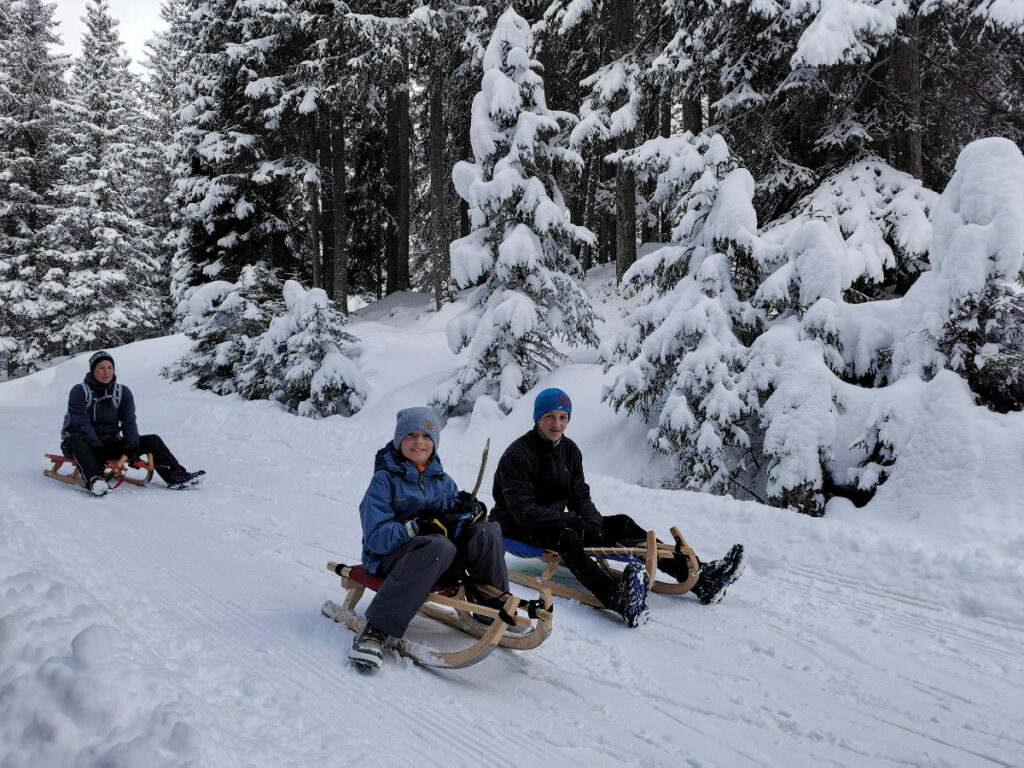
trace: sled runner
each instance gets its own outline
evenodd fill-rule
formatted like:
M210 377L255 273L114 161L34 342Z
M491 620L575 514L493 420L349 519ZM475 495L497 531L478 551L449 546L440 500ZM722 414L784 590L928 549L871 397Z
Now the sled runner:
M129 462L127 456L121 456L119 460L105 462L103 478L112 488L116 488L124 482L139 486L144 486L150 482L154 473L153 454L147 454L146 460ZM52 468L43 470L43 474L64 483L77 486L85 489L86 485L77 466L72 458L56 454L44 454L45 458L52 462ZM138 470L146 472L143 477L131 477L127 474L129 470ZM63 473L59 470L66 464L70 464L74 471Z
M551 632L553 612L550 589L540 588L541 599L530 601L508 594L501 610L467 601L463 585L436 588L420 608L422 614L477 638L476 642L459 651L441 652L404 639L397 640L397 652L423 666L455 669L469 666L482 660L497 646L518 650L528 650L539 646ZM321 610L325 616L345 625L357 633L361 632L367 621L354 610L366 589L377 590L384 581L372 575L361 565L353 566L329 562L326 569L341 576L341 585L348 592L342 605L326 600ZM484 590L491 589L493 598L501 596L494 588L480 587ZM486 617L484 622L473 617Z
M678 529L674 526L670 531L676 544L658 543L654 531L648 531L646 542L631 546L600 547L586 548L586 552L595 558L601 567L613 575L619 576L622 572L609 565L614 562L643 562L649 578L652 592L671 595L683 594L691 590L698 580L700 569L699 561L694 551L687 543ZM574 599L584 604L600 608L604 607L598 599L588 591L552 581L561 564L561 558L553 551L505 537L504 541L506 552L521 558L539 558L546 563L546 567L539 577L509 569L509 578L512 582L538 590L549 589L553 595L569 599ZM656 581L657 559L672 557L678 553L686 555L689 565L689 577L683 582Z

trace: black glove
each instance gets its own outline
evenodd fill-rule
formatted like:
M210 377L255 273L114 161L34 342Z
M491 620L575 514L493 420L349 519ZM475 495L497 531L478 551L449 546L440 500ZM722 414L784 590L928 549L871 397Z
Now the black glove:
M448 536L448 530L439 519L435 518L421 517L417 517L407 523L407 528L411 527L410 533L417 535L427 535L438 534Z
M488 511L487 507L484 503L473 497L465 491L460 491L458 497L458 501L454 510L463 514L469 514L471 517L471 522L476 522L485 518Z
M603 545L603 521L599 519L595 520L581 518L577 518L574 522L573 528L577 531L583 544L591 547Z

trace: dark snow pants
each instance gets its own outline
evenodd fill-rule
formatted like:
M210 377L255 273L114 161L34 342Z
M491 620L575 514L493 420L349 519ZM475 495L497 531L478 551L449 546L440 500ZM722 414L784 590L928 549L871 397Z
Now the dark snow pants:
M593 558L585 552L585 547L616 546L628 546L646 541L646 532L626 514L603 516L603 533L601 541L582 540L578 531L567 522L559 522L523 527L510 523L504 524L503 533L509 538L553 550L558 553L564 564L583 585L606 606L611 600L619 581L601 568Z
M65 456L73 458L87 483L94 477L102 475L104 461L119 459L125 452L123 440L119 439L107 442L100 447L92 447L81 434L71 434L61 443L61 450ZM176 459L157 434L141 435L139 450L140 454L152 453L157 473L167 482L174 472L182 468Z
M490 585L504 591L508 591L508 579L500 528L496 523L482 522L472 526L457 547L452 541L439 534L417 536L395 551L383 557L375 575L383 577L384 581L366 612L368 622L389 635L400 638L433 587L448 573L458 578L464 574L477 583Z

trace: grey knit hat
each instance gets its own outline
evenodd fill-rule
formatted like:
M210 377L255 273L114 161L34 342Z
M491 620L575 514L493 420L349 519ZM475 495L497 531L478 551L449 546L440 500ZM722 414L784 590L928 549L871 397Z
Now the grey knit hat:
M425 432L433 441L435 452L438 448L441 425L437 414L431 407L414 407L401 410L397 415L397 422L393 440L393 444L396 450L400 448L401 443L406 436L417 430Z
M110 362L113 367L114 363L112 356L104 349L93 354L89 359L89 372L92 373L97 365L104 360Z

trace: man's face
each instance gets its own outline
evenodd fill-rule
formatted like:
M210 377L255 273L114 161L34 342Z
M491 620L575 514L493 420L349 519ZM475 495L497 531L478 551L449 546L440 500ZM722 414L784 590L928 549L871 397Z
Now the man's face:
M569 421L569 413L561 408L544 413L537 423L541 432L545 437L553 442L557 442L562 436L566 428Z
M104 384L110 383L114 376L114 367L112 363L104 360L97 364L93 370L93 375L97 382Z

